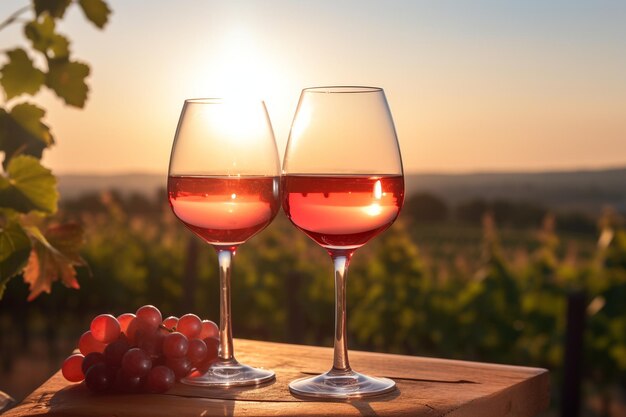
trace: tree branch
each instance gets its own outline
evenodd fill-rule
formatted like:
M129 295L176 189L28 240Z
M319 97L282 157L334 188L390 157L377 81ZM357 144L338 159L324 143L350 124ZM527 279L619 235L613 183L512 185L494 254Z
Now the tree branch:
M30 10L31 6L24 6L16 11L3 21L0 24L0 30L4 29L5 28L16 21L20 15L29 10Z

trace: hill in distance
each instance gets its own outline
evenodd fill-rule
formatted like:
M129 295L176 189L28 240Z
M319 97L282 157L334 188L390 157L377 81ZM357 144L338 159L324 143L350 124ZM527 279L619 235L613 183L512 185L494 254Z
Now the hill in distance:
M428 192L439 196L451 204L476 198L534 202L550 208L598 213L606 206L611 206L626 215L626 168L600 170L499 173L438 174L406 174L406 188L407 196L419 192ZM59 189L63 199L73 199L85 193L115 190L123 194L138 193L152 198L158 190L166 187L166 176L160 174L134 173L132 174L90 175L59 175Z
M447 175L443 174L417 174L407 176L406 185L407 196L417 192L429 192L441 196L448 202L453 204L475 198L483 198L488 200L503 199L538 203L550 208L598 213L606 206L611 206L622 213L626 213L626 168L600 170L539 172L527 173L480 173Z

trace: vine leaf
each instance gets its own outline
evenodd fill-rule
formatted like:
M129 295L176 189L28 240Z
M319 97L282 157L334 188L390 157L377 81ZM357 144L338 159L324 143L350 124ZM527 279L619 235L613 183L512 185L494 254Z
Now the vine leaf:
M29 254L31 250L31 242L28 236L18 222L9 220L6 224L0 227L0 298L2 297L8 280L20 272L29 258Z
M70 4L72 0L34 0L35 12L37 16L41 15L42 13L47 12L51 16L55 18L62 18L64 15L67 8Z
M108 21L108 18L111 12L107 4L102 0L80 0L79 3L86 17L95 25L99 28L102 29Z
M32 21L25 25L24 30L25 36L31 41L33 48L45 54L50 58L60 59L69 57L69 40L62 35L55 33L55 23L54 19L47 15Z
M27 301L31 301L43 292L50 293L52 283L59 280L67 287L76 289L80 288L77 280L75 267L87 265L79 255L79 251L84 239L84 233L82 227L76 223L49 226L44 235L37 227L29 227L28 231L34 239L34 243L24 271L24 280L29 286L30 293Z
M54 34L55 22L50 16L44 15L30 22L24 26L24 35L32 42L33 48L44 53L47 50L50 37Z
M6 170L7 176L0 176L0 200L3 201L3 206L8 207L22 213L27 213L34 210L49 214L53 214L57 211L58 193L56 187L56 179L52 174L50 170L42 166L37 158L26 155L19 155L10 159Z
M85 78L89 75L90 71L89 66L83 63L71 61L64 59L57 60L55 59L48 60L49 67L49 71L46 78L46 85L52 89L57 95L64 100L66 104L77 107L82 108L86 101L89 88L85 82Z
M32 65L33 63L24 50L19 48L7 52L9 60L0 70L1 75L0 82L4 88L7 100L24 93L34 95L39 90L45 79L45 74L40 70Z
M58 34L54 34L50 39L50 40L46 54L48 56L56 59L67 58L70 52L69 49L69 40L65 36Z
M3 165L6 168L11 158L19 154L25 154L41 158L43 150L55 142L48 127L41 121L46 111L30 103L22 103L17 105L8 114L4 109L0 108L0 151L4 151L5 157Z

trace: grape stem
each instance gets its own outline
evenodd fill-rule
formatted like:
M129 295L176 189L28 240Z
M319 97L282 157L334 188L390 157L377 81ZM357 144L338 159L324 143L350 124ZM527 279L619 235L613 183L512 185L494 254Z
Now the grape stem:
M171 329L167 327L162 324L159 324L159 328L168 331L170 333L172 333L176 331L176 329L175 327L171 328Z

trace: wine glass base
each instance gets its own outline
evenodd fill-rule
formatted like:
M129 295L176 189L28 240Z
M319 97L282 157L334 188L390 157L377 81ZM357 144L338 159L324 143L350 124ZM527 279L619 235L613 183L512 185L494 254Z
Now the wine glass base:
M315 376L298 379L293 381L289 384L289 388L292 394L299 396L315 398L340 399L350 399L374 396L390 392L396 390L396 385L393 380L386 378L370 377L353 371L341 372L332 370L327 373Z
M219 387L223 388L239 386L259 385L271 381L275 379L275 374L273 371L256 368L241 364L234 360L226 362L215 362L205 373L197 375L192 374L191 376L181 379L182 383L189 385L208 387Z

